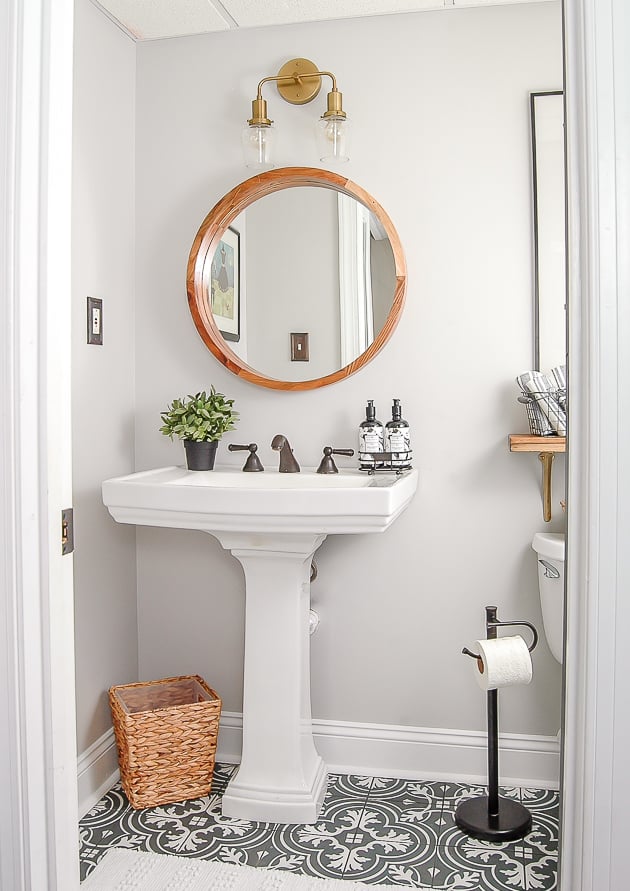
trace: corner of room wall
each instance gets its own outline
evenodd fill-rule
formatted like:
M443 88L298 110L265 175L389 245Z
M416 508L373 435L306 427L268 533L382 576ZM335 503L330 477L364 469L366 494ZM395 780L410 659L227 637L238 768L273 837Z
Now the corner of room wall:
M112 684L136 681L138 669L137 633L135 528L116 525L101 502L102 480L134 471L135 385L134 356L135 205L135 44L88 0L77 0L75 16L75 72L74 77L72 291L73 502L75 518L75 628L79 793L81 808L117 768L111 753L111 719L106 692ZM103 299L103 346L87 345L87 296Z

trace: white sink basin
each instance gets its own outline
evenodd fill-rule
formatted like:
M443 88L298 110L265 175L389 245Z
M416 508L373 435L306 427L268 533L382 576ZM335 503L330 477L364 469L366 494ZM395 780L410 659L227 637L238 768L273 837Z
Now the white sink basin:
M284 475L272 470L256 473L246 473L236 468L218 468L213 471L189 471L182 467L166 467L109 480L103 483L103 500L113 517L119 522L204 530L209 532L225 530L260 532L360 533L381 531L387 528L408 504L417 488L418 472L412 469L401 474L371 475L352 469L333 474L318 474L314 468Z
M327 768L315 748L311 727L309 610L310 606L310 568L313 554L329 533L380 532L388 528L408 504L417 488L418 472L414 469L400 474L369 475L357 470L341 471L337 474L317 474L314 468L286 475L273 470L250 474L232 467L205 472L189 471L181 467L168 467L108 480L102 486L104 502L117 522L198 530L212 534L243 566L246 587L245 650L243 702L243 743L240 767L222 797L223 815L244 819L282 823L313 823L318 817L326 790Z

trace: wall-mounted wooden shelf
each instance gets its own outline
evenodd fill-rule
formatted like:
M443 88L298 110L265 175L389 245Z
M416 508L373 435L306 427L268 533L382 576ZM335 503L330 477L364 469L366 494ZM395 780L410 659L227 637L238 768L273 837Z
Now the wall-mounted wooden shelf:
M509 437L509 443L510 451L519 452L536 452L541 453L546 452L557 453L566 451L566 437L558 436L537 436L522 434L511 434Z
M537 452L543 466L542 474L543 517L545 522L549 522L552 516L551 505L551 493L552 465L555 453L564 453L566 449L566 437L556 436L537 436L522 434L510 434L509 439L509 447L511 452Z

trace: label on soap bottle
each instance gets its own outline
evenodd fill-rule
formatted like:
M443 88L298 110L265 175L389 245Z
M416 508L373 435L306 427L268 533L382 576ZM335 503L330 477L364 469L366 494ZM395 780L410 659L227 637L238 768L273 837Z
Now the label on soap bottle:
M391 462L393 467L397 467L409 465L411 460L411 451L410 430L408 426L400 427L388 426L387 433L386 451L391 452L392 456Z
M380 426L368 426L360 428L359 437L359 453L377 453L383 451L383 428Z
M390 428L388 431L388 451L395 452L406 452L410 450L410 434L408 426L403 428Z

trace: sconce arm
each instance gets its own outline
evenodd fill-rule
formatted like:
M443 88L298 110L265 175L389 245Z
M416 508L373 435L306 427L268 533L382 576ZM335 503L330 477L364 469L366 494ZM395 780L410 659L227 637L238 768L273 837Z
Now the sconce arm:
M326 71L314 70L302 75L297 73L290 75L283 75L269 76L262 79L259 83L257 89L257 99L262 101L262 88L265 83L274 82L278 83L281 82L302 86L304 82L317 77L327 76L331 78L333 92L338 92L336 77L332 72ZM315 98L315 94L310 98Z
M342 93L338 90L336 76L328 70L319 70L315 64L305 59L297 58L286 63L277 75L264 77L258 84L256 98L252 103L252 117L249 121L250 126L269 126L272 122L267 115L267 104L263 96L263 86L268 83L276 83L281 97L291 104L302 105L311 102L319 93L323 76L330 78L332 83L332 89L327 95L327 109L321 117L326 118L346 118L342 105Z

